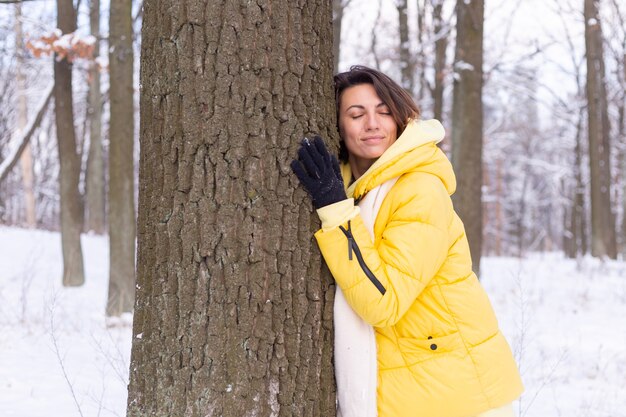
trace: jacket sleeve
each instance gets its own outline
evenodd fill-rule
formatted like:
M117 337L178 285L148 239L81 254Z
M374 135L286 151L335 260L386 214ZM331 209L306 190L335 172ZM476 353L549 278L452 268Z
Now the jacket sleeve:
M390 214L377 244L372 241L359 213L338 226L319 230L315 235L322 254L337 283L342 289L347 301L359 316L372 325L378 327L386 327L394 324L402 317L443 264L448 252L448 228L452 207L450 197L439 179L429 174L421 174L419 181L398 181L386 197L391 199Z

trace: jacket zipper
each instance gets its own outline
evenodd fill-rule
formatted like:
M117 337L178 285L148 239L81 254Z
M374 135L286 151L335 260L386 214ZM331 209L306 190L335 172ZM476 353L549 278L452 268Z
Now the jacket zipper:
M365 274L368 278L380 292L383 296L386 292L386 290L382 284L375 276L366 264L362 256L360 249L357 244L352 234L351 229L351 221L349 220L347 229L340 225L339 227L344 234L347 238L348 242L348 254L349 260L353 260L353 251L356 256L358 262L361 268Z

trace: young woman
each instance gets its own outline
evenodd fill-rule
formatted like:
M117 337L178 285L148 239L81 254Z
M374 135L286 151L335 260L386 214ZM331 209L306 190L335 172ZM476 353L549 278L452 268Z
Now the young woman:
M335 354L339 414L343 417L362 416L397 417L513 417L511 404L524 390L509 346L500 331L489 300L472 270L470 252L462 223L453 208L450 196L455 190L456 182L452 167L445 155L436 145L444 137L444 129L437 120L419 120L419 110L409 95L387 76L373 69L357 66L335 76L338 127L341 140L341 167L319 138L303 141L291 168L311 196L323 226L315 235L323 256L338 285L335 309Z

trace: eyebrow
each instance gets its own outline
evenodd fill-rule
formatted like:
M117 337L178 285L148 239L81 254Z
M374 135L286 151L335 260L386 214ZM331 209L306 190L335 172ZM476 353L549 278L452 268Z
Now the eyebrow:
M362 105L356 104L347 108L346 111L351 110L349 109L355 108L364 110L366 108ZM389 107L384 103L382 102L377 105L376 104L376 108L383 107Z

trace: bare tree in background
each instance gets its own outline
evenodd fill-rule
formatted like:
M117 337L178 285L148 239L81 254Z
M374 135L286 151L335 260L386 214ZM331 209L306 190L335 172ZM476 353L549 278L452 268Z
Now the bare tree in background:
M133 309L135 284L135 222L134 199L134 163L133 150L134 140L133 61L132 0L112 0L110 6L109 32L110 102L109 157L109 222L110 271L108 297L106 312L108 316L118 316Z
M471 251L474 272L479 273L482 247L482 174L483 116L482 91L483 81L483 38L484 4L483 0L474 0L469 3L463 0L458 0L456 8L457 18L457 34L455 51L453 107L452 118L452 161L457 179L457 190L453 197L455 209L464 223Z
M444 104L444 92L446 69L446 56L449 28L443 17L443 8L444 0L429 0L433 9L433 25L435 41L434 84L432 91L433 103L433 115L435 119L444 122L443 112Z
M86 172L86 203L85 212L86 218L85 229L100 234L105 233L105 183L104 160L102 141L102 98L100 82L100 72L96 61L99 55L100 33L100 0L90 0L89 7L89 16L91 35L95 37L96 41L93 54L94 58L89 71L89 93L87 114L89 127L89 147Z
M22 20L21 3L15 3L15 35L17 62L16 70L17 74L17 109L18 113L17 117L18 135L25 129L28 121L28 114L26 90L26 78L24 72L24 63L23 54L25 53L24 42L24 37L22 29ZM34 185L34 181L33 158L30 144L27 144L20 156L20 161L24 196L25 218L26 227L35 228L37 224L36 215Z
M343 18L345 9L347 8L351 0L332 0L333 16L333 73L335 74L339 72L339 65L341 46L341 34Z
M332 81L332 9L330 0L312 0L302 3L285 0L273 2L271 7L261 7L257 2L185 0L144 1L141 61L140 185L139 190L137 286L127 416L316 416L331 417L335 415L334 377L332 367L332 280L311 240L318 221L289 167L303 135L318 132L327 139L337 139Z
M65 58L61 60L54 58L54 88L56 133L60 163L60 199L61 231L64 271L63 272L63 286L78 286L85 282L82 250L80 239L83 217L83 208L78 186L80 171L80 160L77 151L77 144L74 123L72 92L72 64ZM74 32L76 28L76 13L72 0L57 0L57 26L64 34Z
M616 131L617 135L616 146L618 166L617 179L616 183L621 183L621 199L620 203L621 213L621 226L619 229L619 250L622 255L626 257L626 6L618 0L610 0L609 5L613 19L613 36L616 40L613 48L611 42L606 43L609 47L609 52L613 55L616 71L616 87L613 100L617 109ZM612 34L607 34L606 37L610 38Z
M617 258L617 252L614 219L611 205L610 130L603 50L603 38L597 0L584 0L585 42L587 61L587 84L586 88L588 105L588 123L589 157L591 181L591 252L594 257L607 256L612 259Z
M396 0L396 7L398 14L399 42L399 62L401 70L401 85L413 95L414 83L414 69L413 60L410 48L407 6L407 0Z

